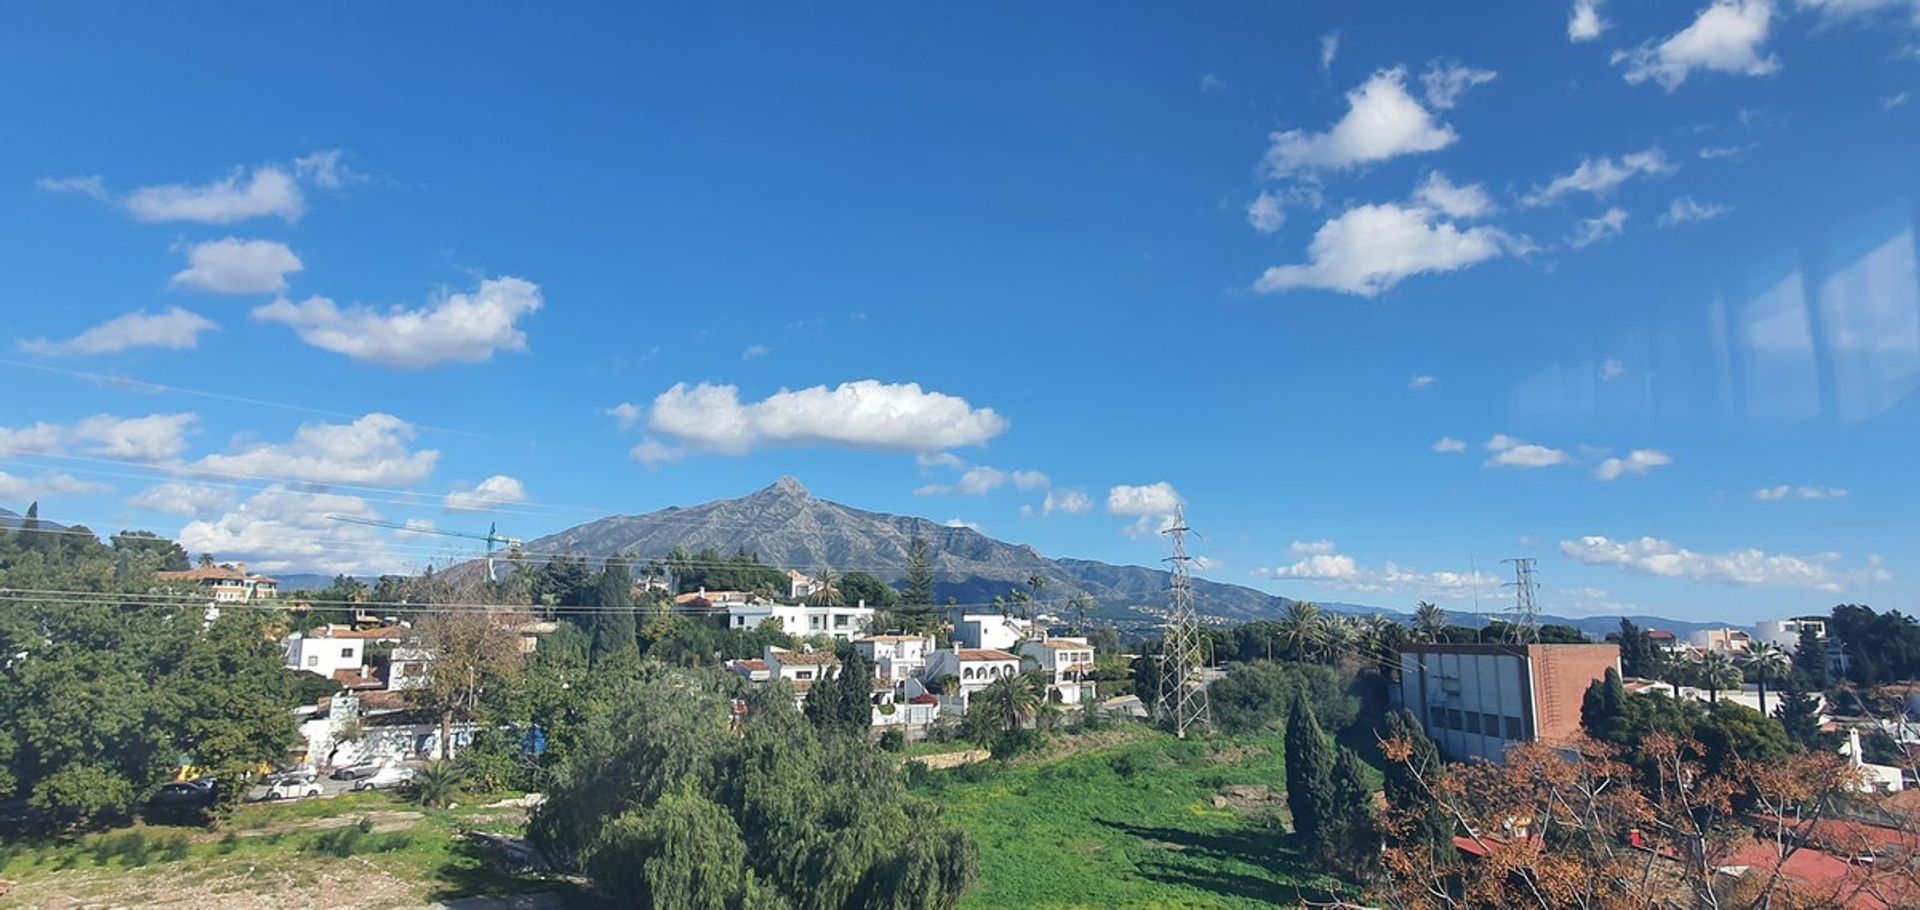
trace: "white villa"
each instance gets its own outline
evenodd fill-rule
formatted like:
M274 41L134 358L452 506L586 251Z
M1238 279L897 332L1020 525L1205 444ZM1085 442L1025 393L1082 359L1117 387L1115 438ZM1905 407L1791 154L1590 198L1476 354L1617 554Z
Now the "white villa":
M324 626L305 635L297 633L288 636L284 641L286 667L336 679L348 687L367 678L365 648L369 643L379 641L401 641L408 631L400 627L387 627L363 630L354 630Z
M1039 670L1047 675L1049 696L1056 702L1067 705L1077 705L1096 698L1095 685L1088 677L1094 670L1094 649L1086 638L1059 637L1036 641L1025 641L1020 646L1020 656L1038 661Z
M874 664L878 677L897 682L922 676L926 669L929 654L935 650L935 639L931 636L905 635L877 635L859 639L855 644L863 656Z
M1015 648L1018 642L1031 636L1033 632L1033 622L997 613L976 614L963 613L954 618L954 638L956 643L973 649L1005 650Z
M862 637L872 622L874 611L862 601L857 605L820 606L772 604L730 603L726 605L729 628L740 630L753 629L770 620L778 621L783 632L796 638L824 635L843 640L852 640Z
M164 585L193 587L210 596L215 604L240 602L277 597L278 581L270 577L250 574L245 563L235 563L231 565L202 566L180 571L160 571L155 573L156 581Z

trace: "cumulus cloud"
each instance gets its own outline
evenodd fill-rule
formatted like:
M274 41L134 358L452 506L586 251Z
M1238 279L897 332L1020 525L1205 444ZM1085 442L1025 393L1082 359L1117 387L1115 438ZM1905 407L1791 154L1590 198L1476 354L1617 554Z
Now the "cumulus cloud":
M1432 444L1431 450L1437 453L1460 453L1465 451L1467 447L1466 443L1462 440L1450 437L1443 437Z
M956 483L950 485L942 484L929 484L914 490L915 495L985 495L1002 486L1008 479L1007 472L988 466L975 466L964 471Z
M1622 376L1626 370L1625 365L1620 359L1610 357L1603 360L1602 364L1597 373L1597 378L1603 382L1610 382Z
M1850 494L1846 488L1799 485L1778 485L1754 491L1755 498L1764 501L1774 501L1792 498L1808 500L1835 499L1844 498Z
M1412 377L1409 381L1408 387L1410 391L1423 391L1433 386L1437 381L1436 377L1429 375L1420 374Z
M73 193L104 202L109 198L103 179L97 175L65 178L42 178L37 181L37 186L41 191L60 193Z
M630 451L630 456L650 469L677 462L685 456L687 450L649 439L636 444Z
M1067 514L1083 514L1092 510L1092 503L1089 496L1084 491L1077 489L1049 490L1042 504L1042 514L1050 515L1056 512Z
M1625 155L1617 161L1610 157L1583 158L1574 171L1556 178L1523 197L1522 204L1529 207L1537 207L1549 204L1571 193L1580 192L1602 198L1632 177L1644 175L1648 176L1669 174L1678 169L1658 147L1651 147L1642 151Z
M1268 268L1253 286L1259 292L1278 293L1301 288L1318 288L1367 297L1377 296L1411 276L1431 272L1441 273L1459 270L1523 247L1522 242L1496 227L1482 225L1465 228L1444 219L1442 210L1420 203L1408 205L1389 203L1353 207L1321 225L1308 248L1308 262Z
M1031 470L1016 470L1009 473L1009 478L1016 488L1022 490L1036 490L1048 488L1051 484L1051 478L1043 472Z
M798 390L782 390L758 402L742 403L737 386L678 383L657 397L648 412L647 429L663 439L653 451L657 458L669 450L739 455L764 447L821 445L866 450L931 453L957 447L982 445L1006 430L1010 422L990 408L976 408L963 398L924 390L917 384L860 380L830 388L824 385Z
M1568 36L1570 41L1578 43L1593 40L1599 37L1611 25L1600 14L1601 0L1574 0L1568 24Z
M1728 206L1716 203L1704 203L1697 201L1690 196L1681 196L1673 200L1668 209L1658 220L1659 227L1667 227L1709 220L1723 216L1731 210Z
M127 500L128 506L164 514L188 517L198 517L216 514L232 509L236 502L234 494L227 490L203 485L179 483L165 483L140 491Z
M417 431L410 423L392 415L372 412L346 425L321 422L302 425L287 444L259 443L231 453L208 455L184 468L219 475L292 482L378 486L408 486L424 480L435 468L441 453L433 450L412 451L408 448Z
M1456 61L1434 61L1421 76L1425 99L1433 108L1445 110L1455 107L1460 99L1471 88L1493 81L1498 75L1495 71L1468 67Z
M1457 187L1441 172L1436 170L1428 175L1427 180L1415 191L1415 200L1449 217L1460 219L1470 219L1484 217L1495 212L1495 205L1480 183Z
M178 457L188 446L187 438L198 418L191 412L127 418L104 414L92 416L70 425L39 423L19 428L0 427L0 453L23 454L47 454L78 453L117 460L160 462Z
M1583 219L1579 222L1573 235L1569 240L1569 245L1576 249L1586 247L1622 233L1629 214L1623 209L1614 206L1598 217Z
M1173 516L1176 510L1184 501L1170 483L1164 481L1145 485L1117 485L1110 488L1107 501L1108 514L1136 519L1125 530L1128 535L1138 537L1149 535L1172 526Z
M956 518L950 518L945 523L945 527L956 528L963 528L978 532L982 531L982 526L980 523Z
M1256 230L1262 233L1273 233L1283 226L1285 221L1285 212L1279 198L1270 192L1263 191L1247 208L1247 221Z
M295 491L276 483L248 499L235 509L215 519L191 521L179 533L179 543L190 552L214 553L223 559L245 559L253 568L267 572L307 571L366 575L413 572L414 566L393 552L383 537L375 528L331 519L337 515L377 521L383 517L363 499L348 495Z
M967 464L965 460L949 452L916 453L915 459L916 465L923 470L938 468L963 469Z
M224 294L262 294L283 291L287 286L286 275L303 270L303 264L284 243L261 240L241 240L230 236L224 239L199 243L187 248L189 267L173 275L172 283Z
M62 341L44 339L24 340L17 344L22 351L40 356L84 355L114 353L134 348L147 347L174 350L196 349L200 333L218 329L212 321L179 307L172 307L155 315L141 310L118 317L88 329L73 338Z
M339 189L347 184L366 180L365 176L350 169L343 163L343 152L337 149L319 151L294 159L294 169L296 176L324 189Z
M766 345L756 343L749 346L742 351L741 360L752 360L766 355L771 352L771 348Z
M1341 170L1406 155L1436 151L1454 143L1458 137L1451 128L1439 122L1407 91L1404 66L1375 72L1367 81L1347 94L1348 112L1326 132L1310 133L1300 130L1272 133L1264 164L1265 171L1273 177L1327 170Z
M1340 32L1336 30L1319 37L1319 59L1320 69L1323 75L1329 74L1339 50L1341 37Z
M1567 464L1570 459L1565 451L1529 443L1521 439L1503 434L1496 434L1484 445L1488 451L1494 453L1485 463L1487 467L1512 467L1524 469L1534 469Z
M457 490L448 494L443 501L443 508L449 511L464 512L480 512L489 511L499 506L524 502L529 498L521 480L507 475L492 475L469 491Z
M238 168L225 179L198 186L174 184L135 189L125 200L126 209L137 220L147 222L187 221L216 224L226 224L258 217L279 217L289 223L298 222L304 211L304 199L294 178L276 165L253 169L250 175Z
M1781 67L1777 57L1763 48L1768 38L1774 10L1772 0L1717 0L1700 12L1689 26L1663 39L1647 42L1631 50L1615 51L1610 62L1624 68L1624 78L1632 85L1653 80L1672 93L1696 71L1756 76L1774 73Z
M1738 586L1782 586L1834 592L1856 585L1891 581L1892 575L1871 557L1864 568L1842 569L1840 553L1825 553L1810 557L1766 553L1754 547L1721 554L1703 554L1651 536L1632 540L1616 540L1596 535L1560 542L1562 554L1582 564L1611 567L1630 574L1685 579L1703 583Z
M629 429L641 420L645 414L645 410L634 404L625 402L603 410L602 412L614 418L619 429L624 430Z
M1671 465L1672 458L1659 450L1638 449L1630 452L1626 458L1610 457L1601 462L1595 473L1596 478L1603 481L1611 481L1628 474L1643 475L1656 468Z
M1302 558L1289 564L1258 568L1251 573L1256 577L1282 581L1312 582L1320 587L1354 591L1406 593L1421 597L1464 598L1472 596L1479 590L1497 590L1501 580L1487 574L1446 571L1424 572L1388 561L1382 569L1362 565L1353 556L1337 553L1331 540L1307 543L1295 542L1291 553Z
M78 496L104 494L113 492L113 488L105 484L80 480L67 473L43 473L35 477L22 477L0 471L0 500L18 501L35 500L64 495Z
M496 351L525 351L527 337L517 321L542 309L543 301L539 286L516 277L504 277L482 280L474 293L441 294L421 309L396 308L384 313L359 305L342 310L330 299L316 296L299 303L283 299L252 310L255 319L288 324L309 345L361 360L404 369L422 369L450 362L473 363L488 361Z

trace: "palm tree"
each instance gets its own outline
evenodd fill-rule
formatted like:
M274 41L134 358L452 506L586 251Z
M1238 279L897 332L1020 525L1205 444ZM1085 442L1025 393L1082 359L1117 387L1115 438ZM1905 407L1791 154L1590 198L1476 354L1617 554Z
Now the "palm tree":
M1446 612L1432 602L1418 601L1413 616L1413 622L1420 641L1429 643L1438 641L1447 624Z
M835 579L831 569L822 568L819 574L819 586L807 600L808 604L814 606L838 606L844 604L844 598L835 585Z
M999 730L1006 732L1017 730L1027 720L1034 717L1041 706L1043 684L1039 674L1017 673L1002 678L981 689L973 698L991 710Z
M1737 687L1743 678L1741 671L1724 652L1713 651L1705 654L1696 662L1695 669L1698 683L1709 690L1711 704L1717 707L1717 699L1720 689Z
M435 808L447 805L455 798L466 782L465 771L458 765L447 760L427 764L416 771L411 783L410 794L413 801L428 808Z
M1752 645L1747 654L1747 669L1751 672L1759 686L1759 704L1762 715L1767 715L1767 687L1770 682L1784 678L1791 668L1791 660L1787 652L1768 642L1760 642Z
M1292 601L1278 622L1280 639L1287 654L1294 659L1304 659L1318 650L1325 637L1326 618L1323 610L1315 603L1304 601Z

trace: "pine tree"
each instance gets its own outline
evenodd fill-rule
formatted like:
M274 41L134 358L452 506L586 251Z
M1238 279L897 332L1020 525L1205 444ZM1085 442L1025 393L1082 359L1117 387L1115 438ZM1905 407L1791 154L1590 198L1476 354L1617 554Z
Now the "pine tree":
M1337 833L1330 840L1338 852L1333 858L1344 868L1354 870L1365 869L1377 852L1380 841L1374 810L1372 792L1367 783L1363 762L1353 749L1343 746L1339 749L1331 781Z
M1423 782L1436 779L1442 765L1436 747L1413 716L1404 709L1387 714L1385 741L1404 745L1407 751L1404 760L1396 760L1390 755L1384 772L1384 791L1390 814L1389 840L1404 849L1419 849L1434 853L1452 849L1453 824L1442 811Z
M637 647L637 628L632 606L632 593L633 582L630 568L624 557L609 557L598 577L594 592L595 611L591 625L591 659L596 662L616 652Z
M1792 661L1794 667L1803 678L1807 688L1814 690L1826 690L1831 684L1829 661L1826 643L1810 624L1802 624Z
M1826 737L1820 730L1819 710L1821 702L1809 690L1800 673L1793 673L1788 678L1787 686L1783 691L1777 712L1779 720L1794 741L1811 750L1827 748Z
M1621 665L1624 675L1639 678L1652 678L1657 670L1657 662L1651 642L1646 633L1629 620L1622 617L1618 635L1621 654Z
M1590 684L1583 698L1581 713L1581 722L1588 735L1598 740L1613 742L1619 731L1619 723L1625 708L1626 696L1622 679L1618 672L1609 667L1603 679Z
M1307 855L1326 861L1338 855L1337 837L1339 828L1332 777L1335 760L1334 753L1307 700L1296 696L1292 705L1285 738L1287 799L1299 843Z

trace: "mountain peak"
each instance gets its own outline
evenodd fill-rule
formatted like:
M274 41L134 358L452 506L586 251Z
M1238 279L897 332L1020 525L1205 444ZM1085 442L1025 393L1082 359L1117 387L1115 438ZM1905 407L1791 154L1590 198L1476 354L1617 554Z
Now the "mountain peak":
M796 478L790 475L781 477L774 483L760 492L765 495L804 499L811 498L808 489Z

